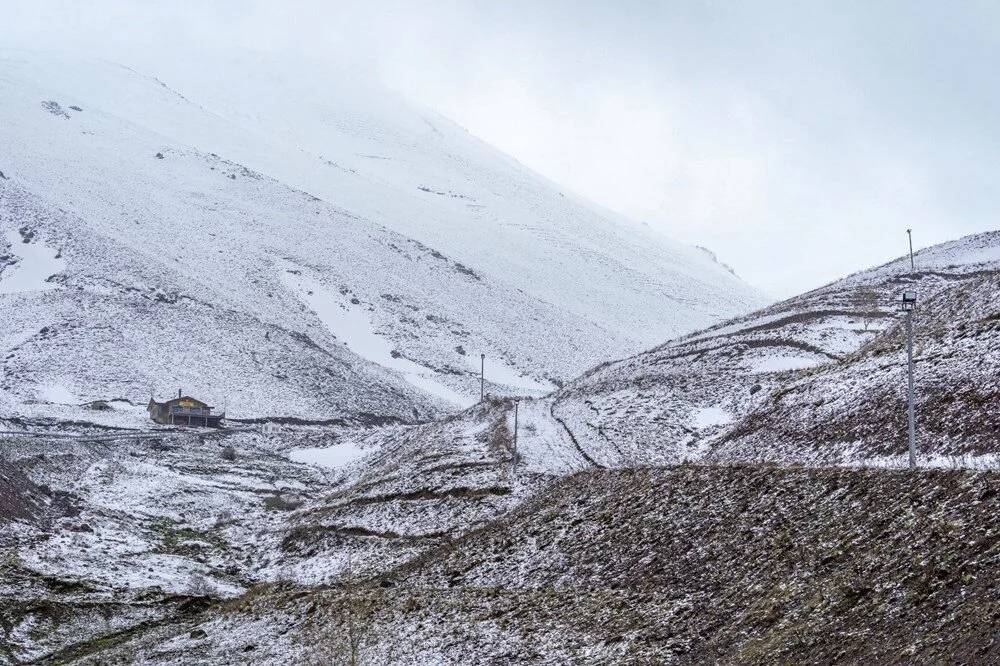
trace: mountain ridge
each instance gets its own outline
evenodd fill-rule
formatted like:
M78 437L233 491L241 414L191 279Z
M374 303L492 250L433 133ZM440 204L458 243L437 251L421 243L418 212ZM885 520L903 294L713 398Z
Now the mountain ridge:
M38 398L48 384L85 402L116 395L139 402L149 387L183 385L220 403L228 395L235 416L335 419L345 413L383 409L388 416L426 418L471 402L478 393L478 353L486 353L491 391L543 393L592 361L641 345L640 339L664 328L690 328L755 303L758 295L689 248L633 233L641 226L594 214L453 125L427 125L424 118L360 95L341 106L301 102L277 123L287 103L264 97L259 109L200 106L193 94L116 64L65 61L53 56L6 52L0 57L5 181L0 181L4 229L25 229L24 244L5 238L6 254L15 258L0 277L18 273L18 249L40 243L69 264L65 272L38 280L50 304L83 313L93 301L92 316L110 317L118 346L128 341L135 357L156 357L122 322L144 319L112 314L109 302L119 298L122 314L136 307L135 294L160 290L157 301L180 317L204 317L199 345L219 344L221 363L183 344L182 323L145 323L146 329L174 330L156 344L181 364L174 372L161 362L155 371L106 356L118 379L99 383L50 358L53 371L6 399L12 405ZM208 309L223 304L266 341L269 325L288 329L286 349L337 351L333 357L376 374L401 406L394 408L372 394L355 400L348 393L365 393L365 379L332 389L277 368L290 358L228 339L226 316ZM28 350L23 339L8 349L8 374L28 378L24 365L39 367L47 353L27 317L14 315L36 357L15 363ZM77 331L79 350L103 349L107 342L88 341L79 321L62 322ZM310 363L291 363L297 373L343 372ZM272 383L246 381L259 361ZM237 102L260 88L233 86ZM69 414L73 405L54 404L49 411ZM268 403L261 396L270 391L285 395ZM40 402L26 411L39 415L47 410ZM210 382L197 367L213 368ZM136 424L143 416L118 414ZM160 316L142 305L146 318ZM311 136L312 146L294 145Z

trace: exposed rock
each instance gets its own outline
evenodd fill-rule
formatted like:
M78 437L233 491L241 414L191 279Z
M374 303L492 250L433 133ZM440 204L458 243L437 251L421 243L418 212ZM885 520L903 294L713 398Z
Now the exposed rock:
M41 104L43 108L52 114L58 116L63 117L68 119L70 116L61 106L58 102L50 100L48 101L43 101Z

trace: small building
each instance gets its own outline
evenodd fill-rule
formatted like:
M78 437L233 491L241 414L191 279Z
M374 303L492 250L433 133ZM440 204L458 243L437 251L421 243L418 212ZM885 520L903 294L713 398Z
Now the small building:
M178 390L178 396L165 402L157 402L151 396L147 409L153 421L160 424L196 427L207 427L220 428L225 417L225 413L213 413L213 407L192 397L183 395L181 390Z

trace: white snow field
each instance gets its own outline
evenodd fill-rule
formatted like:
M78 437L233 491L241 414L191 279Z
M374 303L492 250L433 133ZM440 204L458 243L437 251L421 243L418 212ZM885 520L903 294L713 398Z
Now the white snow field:
M57 286L47 280L65 269L65 262L58 256L58 252L39 243L23 242L16 230L12 228L5 231L7 243L12 249L16 263L6 269L0 279L0 294L13 294L36 291L43 291L57 288Z
M352 443L344 443L326 447L311 447L295 449L289 452L289 458L294 461L336 469L339 469L361 459L373 451L367 451Z
M656 341L692 331L763 304L762 297L702 250L678 244L563 191L441 117L344 75L299 84L259 63L214 88L199 81L160 80L118 64L23 51L0 50L0 289L0 314L4 319L0 413L43 417L45 410L31 403L37 386L72 385L79 402L122 398L136 404L183 389L215 404L228 403L230 416L427 418L478 399L479 354L487 354L487 392L538 396L597 362L637 352ZM59 418L93 419L94 415L64 409Z

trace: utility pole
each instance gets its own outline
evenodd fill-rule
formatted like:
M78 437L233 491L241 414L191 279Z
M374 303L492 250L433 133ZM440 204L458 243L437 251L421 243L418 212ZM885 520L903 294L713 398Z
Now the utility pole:
M908 394L908 437L909 465L910 469L915 469L916 463L915 422L914 385L913 340L913 313L915 308L917 295L915 291L904 291L901 303L901 310L905 311L907 335Z
M514 455L517 455L518 424L518 415L519 401L515 401L514 420L514 432L513 437L514 451Z
M913 314L916 303L916 291L904 292L902 306L906 313L907 331L908 394L908 433L909 465L910 469L915 469L916 465L914 386L913 341ZM912 237L912 228L907 229L911 270L911 276L915 271Z
M913 253L912 233L912 229L908 228L907 231L909 242L909 251L911 267L911 273L915 272L915 269Z
M480 402L483 402L485 394L484 389L484 379L485 375L484 371L485 363L485 354L481 352L481 389Z

